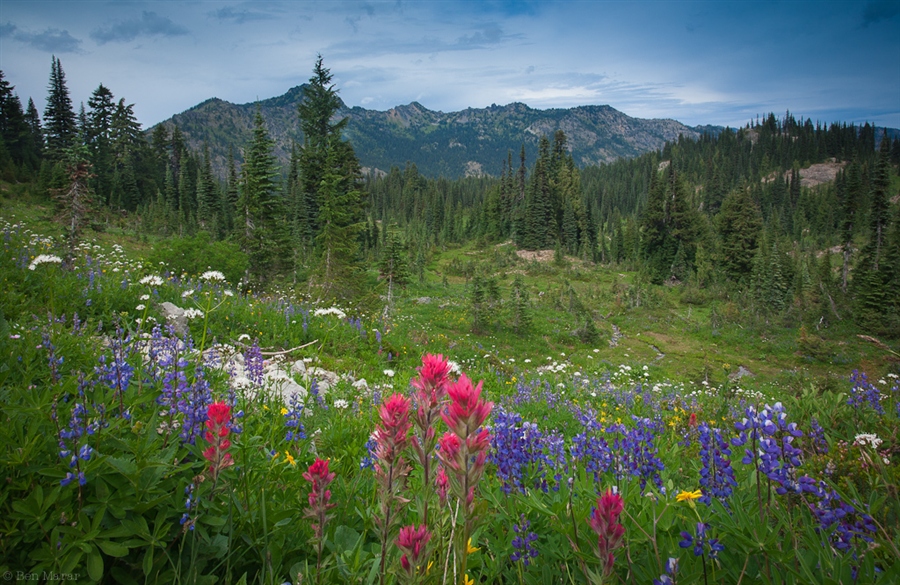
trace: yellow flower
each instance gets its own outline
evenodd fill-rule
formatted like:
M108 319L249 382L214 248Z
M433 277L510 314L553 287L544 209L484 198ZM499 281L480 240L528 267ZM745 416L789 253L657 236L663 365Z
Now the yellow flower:
M265 410L269 410L269 409L268 405L263 405L263 409Z
M287 462L293 466L297 465L294 458L290 453L286 451L285 454Z
M288 410L287 408L283 407L281 409L281 414L283 415L287 415L289 411Z
M464 574L464 585L475 585L475 581L468 576L468 574Z
M698 490L691 492L685 491L681 491L676 497L677 502L696 500L702 496L702 492L698 488Z
M470 554L476 552L480 550L480 548L473 547L472 543L471 538L468 540L467 547L467 554Z

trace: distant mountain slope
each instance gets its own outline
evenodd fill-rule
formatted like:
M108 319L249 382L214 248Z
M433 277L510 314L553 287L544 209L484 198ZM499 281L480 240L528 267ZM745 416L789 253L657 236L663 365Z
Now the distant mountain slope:
M718 131L716 127L691 128L672 119L643 119L630 117L609 106L584 106L567 109L537 110L520 103L447 113L432 111L415 102L384 111L342 107L338 115L350 118L345 137L351 141L363 167L385 171L394 165L402 167L408 161L416 164L421 175L454 178L470 174L500 175L508 151L513 150L513 164L517 167L520 147L524 142L529 166L535 161L539 138L545 135L551 138L557 129L562 129L568 138L570 151L579 167L638 155L661 148L667 140L676 140L681 135L695 139L704 131ZM214 97L162 123L170 128L177 123L191 148L199 151L208 142L216 171L222 174L230 144L235 147L237 161L241 161L241 149L249 142L256 103L237 105ZM303 96L303 86L297 86L280 96L261 101L258 105L276 144L276 156L283 163L289 161L292 141L302 142L296 108Z

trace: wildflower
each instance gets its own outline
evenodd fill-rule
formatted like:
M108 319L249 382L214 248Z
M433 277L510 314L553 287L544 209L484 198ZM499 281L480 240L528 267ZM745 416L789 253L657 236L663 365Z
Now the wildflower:
M143 304L138 304L135 308L136 311L144 311L146 308L147 307Z
M349 406L349 402L347 400L343 399L336 399L334 402L334 407L338 409L345 409Z
M211 282L225 282L226 279L223 273L219 271L206 271L200 276L200 280Z
M139 282L142 285L154 287L162 286L164 284L164 280L160 276L154 275L150 275L142 278Z
M653 585L674 585L678 568L678 558L670 557L666 563L665 574L660 576L660 579L653 579Z
M318 555L317 571L320 567L324 542L324 529L327 522L330 518L328 511L337 505L330 502L331 491L327 488L337 475L329 470L329 461L316 458L302 477L312 485L308 497L308 507L304 512L305 517L313 519L312 527Z
M707 538L707 532L710 526L706 523L698 522L696 526L696 536L684 531L681 532L682 540L678 543L681 548L693 548L694 556L704 556L704 561L707 556L711 559L716 559L718 552L724 551L724 545L720 544L717 538Z
M146 294L144 294L140 296L139 300L143 301L147 301L150 299L150 295Z
M186 319L191 320L205 316L202 310L194 308L189 308L184 310L183 315Z
M210 472L215 482L220 472L234 463L231 454L227 452L231 444L227 437L230 432L229 424L231 417L231 407L222 402L217 402L209 405L207 412L206 431L204 438L211 444L202 454L210 463Z
M34 258L27 268L33 272L36 268L36 267L42 264L49 263L61 264L62 260L59 256L42 254Z
M383 372L385 376L390 377L394 377L395 373L395 371L391 369L385 369Z
M696 490L691 492L687 491L681 491L676 497L676 502L691 501L696 500L702 497L702 493L701 490Z
M531 545L538 540L538 535L534 532L529 531L530 523L526 518L524 514L521 514L519 523L513 526L513 530L516 535L512 541L512 546L514 551L510 556L510 560L514 562L522 561L524 566L529 566L531 559L538 557L538 550Z
M408 581L414 581L415 577L421 573L421 565L428 556L426 546L432 536L425 525L421 525L417 528L413 525L401 527L395 544L402 550L401 563L401 567L404 571L403 576Z
M185 299L192 296L195 292L194 288L186 291L182 292L181 296L184 300Z
M625 529L623 525L619 523L619 517L624 509L624 503L622 497L608 489L602 496L598 497L596 504L588 521L590 526L598 536L597 544L595 550L601 562L602 572L604 579L612 575L614 560L613 551L622 545Z
M471 538L469 538L467 542L467 554L472 554L472 553L480 551L481 549L472 545Z
M286 451L285 452L285 456L286 460L290 465L295 466L296 466L295 458L294 458L290 452Z

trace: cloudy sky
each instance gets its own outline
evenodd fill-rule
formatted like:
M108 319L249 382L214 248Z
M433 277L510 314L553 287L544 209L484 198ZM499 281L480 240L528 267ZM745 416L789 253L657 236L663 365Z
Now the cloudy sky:
M101 83L134 105L138 118L146 128L213 96L238 104L276 96L309 79L317 53L321 53L346 104L379 110L416 101L430 109L446 112L518 101L540 109L607 104L634 117L673 118L689 124L742 125L759 114L790 112L815 121L872 122L880 126L900 127L900 1L667 1L553 1L403 0L356 2L298 0L258 1L0 0L0 69L26 105L30 96L43 113L52 54L60 58L75 108Z

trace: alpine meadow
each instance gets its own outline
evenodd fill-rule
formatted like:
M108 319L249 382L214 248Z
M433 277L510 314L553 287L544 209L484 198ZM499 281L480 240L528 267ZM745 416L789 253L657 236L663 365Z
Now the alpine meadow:
M77 110L60 59L52 57L44 113L0 71L0 571L6 580L168 584L590 584L594 585L879 584L900 583L900 129L767 113L736 128L630 117L606 105L536 110L521 102L444 114L414 102L382 112L344 104L333 73L319 54L307 82L278 97L237 105L214 98L145 129L129 101L101 83Z

